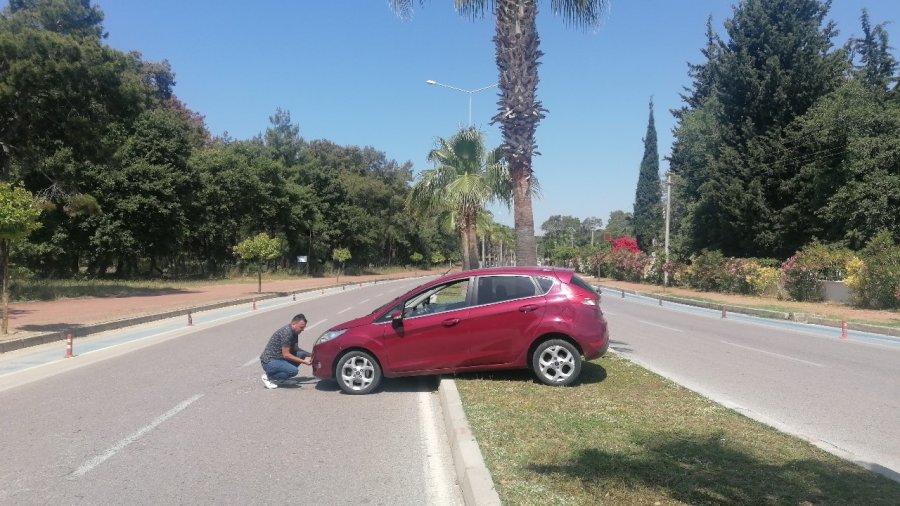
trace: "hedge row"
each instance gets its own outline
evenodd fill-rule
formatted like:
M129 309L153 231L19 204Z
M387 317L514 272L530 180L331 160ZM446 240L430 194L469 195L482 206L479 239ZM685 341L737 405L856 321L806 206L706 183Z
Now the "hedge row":
M706 291L771 296L802 301L821 301L824 295L822 280L844 281L850 290L853 306L874 308L900 309L900 246L896 245L888 232L876 236L860 251L856 252L840 246L817 243L810 244L786 260L723 257L720 252L706 250L683 261L664 262L661 255L650 255L620 243L586 257L579 258L577 267L580 271L620 280L663 284L664 273L668 272L670 284Z

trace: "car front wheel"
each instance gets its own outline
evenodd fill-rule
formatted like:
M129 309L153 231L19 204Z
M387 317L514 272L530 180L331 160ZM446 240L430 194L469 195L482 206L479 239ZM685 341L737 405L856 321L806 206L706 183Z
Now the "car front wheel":
M340 358L337 364L335 377L341 390L348 394L355 395L369 394L380 384L382 373L379 364L370 354L362 351L351 351Z
M542 383L553 386L564 386L573 383L579 376L582 362L581 355L575 346L565 340L553 339L541 343L536 349L532 358L532 369Z

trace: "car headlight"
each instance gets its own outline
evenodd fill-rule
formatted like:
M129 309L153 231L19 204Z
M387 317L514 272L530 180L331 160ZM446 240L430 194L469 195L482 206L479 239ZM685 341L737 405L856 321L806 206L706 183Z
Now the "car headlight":
M334 339L344 334L348 329L342 329L340 330L334 330L328 331L322 334L316 341L316 345L324 343Z

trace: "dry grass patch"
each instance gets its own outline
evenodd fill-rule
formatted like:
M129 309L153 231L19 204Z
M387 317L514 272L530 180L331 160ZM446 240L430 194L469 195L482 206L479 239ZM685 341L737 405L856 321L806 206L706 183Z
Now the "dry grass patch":
M731 411L621 358L611 356L585 364L580 384L567 388L551 388L536 383L526 371L456 377L465 410L504 504L578 505L731 504L796 504L861 505L898 504L900 484L869 472L808 444Z

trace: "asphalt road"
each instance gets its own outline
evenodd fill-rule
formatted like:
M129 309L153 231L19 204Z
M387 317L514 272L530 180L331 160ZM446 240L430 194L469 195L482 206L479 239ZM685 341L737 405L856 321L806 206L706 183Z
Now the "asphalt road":
M301 369L300 381L292 388L263 389L258 356L271 333L298 312L304 312L310 320L300 344L309 350L320 333L336 323L365 314L421 280L380 284L291 302L240 314L221 313L217 323L203 323L207 316L195 315L195 327L183 329L184 323L161 322L141 329L139 339L128 338L124 330L75 342L76 358L45 360L42 356L62 357L64 348L57 344L0 355L0 419L0 504L381 504L388 505L461 504L433 379L385 380L377 393L367 396L344 396L334 383L316 381L306 366Z
M602 306L609 320L612 337L611 347L626 357L709 398L786 432L800 436L829 451L882 474L900 480L900 341L853 334L847 339L841 339L839 329L818 329L808 325L770 322L731 314L722 320L720 313L670 304L659 307L656 301L629 296L622 300L617 292L604 291Z

